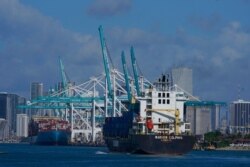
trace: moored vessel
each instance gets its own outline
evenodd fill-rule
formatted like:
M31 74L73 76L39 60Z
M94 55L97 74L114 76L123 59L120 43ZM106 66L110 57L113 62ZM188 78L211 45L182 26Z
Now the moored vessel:
M128 105L130 110L122 113L124 114L120 117L110 117L106 118L103 130L104 139L109 150L119 152L139 153L146 154L159 154L180 155L191 151L195 142L195 137L190 134L190 123L185 122L185 109L184 105L188 98L184 92L178 90L173 87L171 87L164 74L158 81L144 91L144 95L133 100Z
M70 127L70 123L57 117L50 117L46 116L42 117L41 116L37 116L32 118L31 122L29 125L29 135L32 144L43 145L67 145L69 144L71 132Z

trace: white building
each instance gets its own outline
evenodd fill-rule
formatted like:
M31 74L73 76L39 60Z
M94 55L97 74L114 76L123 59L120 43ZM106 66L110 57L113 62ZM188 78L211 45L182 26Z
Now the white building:
M190 122L191 124L191 130L192 134L197 135L204 135L205 133L217 130L221 129L220 128L220 117L221 107L226 105L226 104L222 102L202 101L190 101L185 103L186 107L186 122Z
M229 109L230 115L230 127L231 133L239 133L246 134L250 133L250 101L238 100L239 101L235 101L230 104L230 111Z
M6 125L7 121L5 119L1 118L0 119L0 140L3 140L5 137L5 133Z
M6 124L4 128L3 137L3 138L7 139L13 137L16 133L16 114L20 113L24 113L24 109L21 109L17 107L20 105L25 105L26 103L26 99L18 95L10 93L5 92L1 92L0 95L0 118L2 118L6 120Z
M31 83L31 92L30 90L31 94L31 100L33 100L37 98L38 97L43 96L43 83L38 82L35 82Z
M30 86L30 99L33 100L34 100L44 95L43 88L43 83L39 82L32 82ZM34 115L41 114L40 112L42 112L41 109L31 109L27 110L28 112L28 116L31 117ZM39 105L39 104L40 103L36 104Z
M172 76L173 84L175 85L179 85L177 86L183 89L183 90L191 95L193 95L193 74L192 69L183 67L184 68L173 68L171 74L172 72Z
M17 114L17 125L16 130L17 128L16 135L19 137L27 137L28 135L28 130L29 116L28 118L27 114Z

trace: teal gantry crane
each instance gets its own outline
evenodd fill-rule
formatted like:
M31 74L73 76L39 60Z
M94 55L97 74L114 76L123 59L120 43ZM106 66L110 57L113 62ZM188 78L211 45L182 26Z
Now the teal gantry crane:
M99 26L98 31L99 29L99 33L101 45L103 60L104 65L106 82L105 99L105 113L109 113L108 112L107 110L109 102L111 99L112 101L112 116L114 117L117 115L121 115L121 110L122 108L126 110L127 110L125 106L121 103L121 99L120 98L116 96L123 88L117 83L117 81L120 77L120 72L113 67L111 58L109 57L108 50L104 36L102 26ZM110 60L112 67L110 65L109 60ZM106 114L107 117L108 114ZM111 81L112 78L112 83Z
M125 82L126 86L127 94L129 102L133 101L132 100L132 96L130 87L129 80L128 71L126 62L125 55L124 51L122 51L121 57L122 59L122 63L124 75Z
M131 57L131 61L133 69L134 78L135 82L134 81L135 85L138 98L139 97L141 96L141 90L139 84L139 76L137 66L136 59L134 54L134 50L133 45L130 50Z
M104 37L103 30L102 26L100 25L98 29L99 31L100 40L102 49L103 60L105 72L107 82L108 90L108 96L112 98L113 98L113 90L111 80L111 75L110 77L111 72L110 71L110 67L108 57L108 53L106 45L106 42Z
M66 74L63 63L62 62L60 55L59 57L59 61L61 74L62 80L62 88L63 94L64 96L68 96L68 94L64 91L67 90L69 82L69 80Z

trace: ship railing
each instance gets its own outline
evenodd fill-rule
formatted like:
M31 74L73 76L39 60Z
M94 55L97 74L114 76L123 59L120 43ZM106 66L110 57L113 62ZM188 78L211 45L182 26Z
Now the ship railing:
M170 128L159 128L156 130L161 131L170 131Z

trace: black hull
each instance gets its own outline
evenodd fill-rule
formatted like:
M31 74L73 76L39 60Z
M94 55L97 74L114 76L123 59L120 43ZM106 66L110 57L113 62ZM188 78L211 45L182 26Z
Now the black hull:
M129 137L127 138L107 138L105 139L108 149L113 152L126 152L130 153L149 154L160 154L177 155L181 155L187 153L192 150L195 140L194 136L182 135L176 136L172 136L166 135L168 136L147 135L129 135Z

